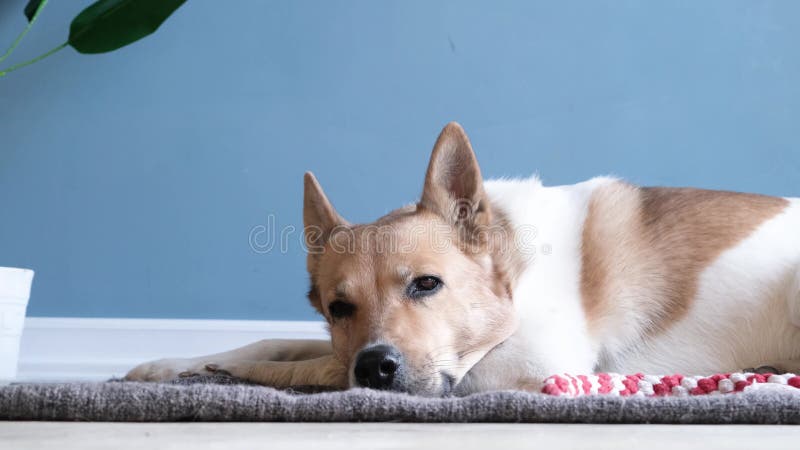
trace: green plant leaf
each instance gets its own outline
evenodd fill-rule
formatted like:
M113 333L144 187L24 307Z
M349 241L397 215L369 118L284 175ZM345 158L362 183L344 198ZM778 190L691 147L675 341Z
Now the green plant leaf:
M68 43L79 52L87 54L102 53L112 51L132 43L156 31L163 22L178 8L183 4L186 0L98 0L75 17L71 23Z
M24 9L24 13L29 22L32 21L35 14L38 9L40 4L41 4L42 0L30 0Z

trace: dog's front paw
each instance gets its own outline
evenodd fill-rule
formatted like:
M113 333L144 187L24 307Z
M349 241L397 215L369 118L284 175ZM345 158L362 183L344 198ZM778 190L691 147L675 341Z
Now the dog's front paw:
M203 370L210 374L239 378L247 381L252 374L252 364L244 363L227 363L223 365L214 363L210 363L203 366Z
M209 375L213 372L206 369L207 364L198 362L191 359L162 359L141 364L128 372L124 378L126 381L139 381L156 382L167 381L182 377L187 377L197 375Z

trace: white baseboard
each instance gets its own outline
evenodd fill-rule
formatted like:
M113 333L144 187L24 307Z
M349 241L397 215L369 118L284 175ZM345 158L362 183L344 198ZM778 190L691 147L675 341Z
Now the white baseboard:
M281 338L286 339L330 339L324 322L308 321L191 320L177 319L58 318L26 318L21 344L17 382L85 381L105 380L122 376L130 369L141 362L167 357L188 357L225 351L263 339Z

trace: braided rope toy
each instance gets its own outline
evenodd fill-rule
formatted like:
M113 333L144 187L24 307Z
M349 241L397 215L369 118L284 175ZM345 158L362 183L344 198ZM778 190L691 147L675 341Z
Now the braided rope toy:
M648 397L703 395L720 395L744 391L752 386L765 385L791 387L800 389L800 376L791 373L783 374L740 372L736 373L717 374L710 376L690 376L676 375L660 376L639 374L625 375L610 373L602 373L591 375L574 375L564 374L554 375L547 378L541 392L548 395L574 397L585 395L606 395Z

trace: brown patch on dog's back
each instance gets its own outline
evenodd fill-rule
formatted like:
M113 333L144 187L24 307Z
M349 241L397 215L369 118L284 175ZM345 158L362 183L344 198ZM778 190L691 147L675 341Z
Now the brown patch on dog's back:
M646 312L651 324L648 331L653 332L666 329L687 313L696 294L700 273L726 250L733 247L752 233L763 223L783 211L789 205L786 199L759 195L685 188L641 188L618 181L596 188L590 200L582 237L581 294L590 329L593 334L602 334L605 327L626 326L624 316L634 309Z

